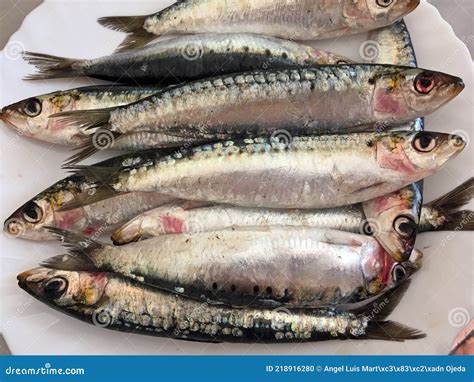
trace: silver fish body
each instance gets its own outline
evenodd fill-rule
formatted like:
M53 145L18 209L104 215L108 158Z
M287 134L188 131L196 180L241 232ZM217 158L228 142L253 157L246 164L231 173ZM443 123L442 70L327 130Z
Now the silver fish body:
M78 128L64 124L57 120L50 119L49 116L59 112L83 110L112 107L129 104L150 96L158 92L161 89L155 86L149 87L131 87L104 85L78 88L50 93L26 99L2 108L0 115L0 119L14 128L19 134L45 142L70 146L81 146L90 135Z
M405 67L357 64L294 69L251 72L213 78L173 87L139 102L123 107L80 112L68 112L56 114L52 117L68 124L94 130L105 125L115 133L135 132L141 130L172 134L188 134L192 138L203 136L245 137L268 136L284 128L291 135L349 132L362 129L375 129L405 122L431 113L459 94L465 86L461 79L440 73Z
M146 44L157 36L172 34L194 34L214 32L219 33L254 33L279 37L291 40L310 40L343 36L378 28L388 25L412 11L419 4L419 0L397 0L389 2L383 2L376 0L358 1L336 0L259 0L258 2L249 0L200 0L178 2L153 15L125 17L106 17L98 20L102 25L129 33L129 37L122 43L121 48L125 49Z
M89 60L73 60L60 57L50 56L28 52L23 55L24 59L37 67L40 72L28 76L27 79L39 79L75 76L87 76L121 83L166 85L179 83L226 74L259 70L345 63L351 63L349 59L338 55L293 42L270 37L251 34L235 34L202 34L191 36L180 36L155 43L142 48ZM50 61L57 61L58 65L52 65Z
M358 338L402 341L408 339L423 338L425 335L419 331L390 321L382 321L398 303L404 291L400 288L392 294L383 295L374 302L378 304L384 300L383 309L377 314L370 314L373 310L372 304L363 307L362 312L351 313L329 309L310 311L284 311L265 309L235 309L223 306L215 306L188 299L137 283L115 275L93 272L75 272L59 271L37 268L18 275L19 286L32 296L52 307L84 321L102 328L186 340L194 340L212 342L288 342L314 341L333 339Z
M331 229L355 233L363 233L363 224L365 216L360 205L356 205L338 208L317 210L286 210L238 207L225 205L217 205L190 207L186 201L162 206L138 215L114 232L112 239L115 244L121 245L142 239L164 235L185 233L190 234L246 227L259 227L280 226Z
M103 187L97 197L109 194L137 191L157 191L185 200L216 203L225 203L247 207L296 208L308 209L336 207L353 204L387 194L433 173L449 159L463 150L465 145L460 137L437 133L402 133L365 133L311 137L296 137L289 146L271 139L255 139L242 142L234 141L196 147L188 150L182 150L166 157L151 158L145 164L117 170L108 170L98 173L79 166L78 173L86 173L98 182L106 182L111 188Z
M92 270L111 271L132 279L196 299L235 306L259 306L297 308L336 305L364 300L402 282L416 270L417 266L411 263L396 264L374 238L340 231L315 229L299 227L250 227L249 229L219 230L188 235L167 235L121 247L106 246L95 242L81 254L74 251L71 255L57 256L42 263L45 267L66 270ZM54 229L69 246L79 248L85 238Z

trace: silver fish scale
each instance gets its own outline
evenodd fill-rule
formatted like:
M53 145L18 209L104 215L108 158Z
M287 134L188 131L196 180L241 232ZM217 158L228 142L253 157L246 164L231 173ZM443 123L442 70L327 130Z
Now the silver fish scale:
M254 155L265 153L288 151L296 152L301 151L339 152L344 148L350 148L357 145L366 144L377 137L377 133L364 133L362 134L334 135L303 137L294 137L290 145L279 142L275 139L262 138L246 139L242 142L234 141L227 141L223 143L209 144L178 151L172 155L152 158L145 162L137 160L135 165L130 161L125 161L122 163L130 165L126 170L130 171L136 169L153 167L164 163L167 167L171 161L175 165L177 159L210 158L214 157L216 158L228 155L236 155L244 153Z
M294 339L308 339L322 335L329 335L333 337L352 335L359 336L364 334L368 322L366 317L358 317L349 313L341 313L328 310L317 310L306 313L302 311L289 312L276 310L234 309L221 306L214 306L173 295L159 290L138 285L119 277L114 277L109 280L104 294L107 298L107 304L98 309L109 317L109 323L134 327L137 326L145 330L160 332L165 331L174 331L175 335L185 338L186 335L201 335L223 339L230 338L245 340L244 335L249 332L257 335L263 331L271 332L276 341L286 341Z
M287 94L298 95L296 94L306 95L314 88L323 91L342 91L349 88L356 88L368 83L369 79L382 73L386 74L397 73L400 69L374 65L357 65L349 66L342 65L338 66L322 66L318 68L308 68L271 71L262 71L219 77L212 81L206 80L196 82L167 90L132 105L121 107L111 113L110 123L117 126L125 132L130 126L136 126L138 120L145 118L146 114L150 113L150 117L163 114L164 109L171 107L172 102L178 102L180 106L190 109L194 106L201 106L208 103L211 92L216 97L227 96L236 101L242 97L260 96L263 92L267 98L282 98Z

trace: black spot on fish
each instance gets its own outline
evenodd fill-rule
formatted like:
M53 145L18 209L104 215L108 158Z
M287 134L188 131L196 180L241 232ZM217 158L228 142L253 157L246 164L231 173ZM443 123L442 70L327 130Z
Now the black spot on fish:
M373 140L368 140L366 144L367 144L368 147L373 147L374 145L374 144Z
M372 78L369 78L368 82L370 85L374 85L376 83L375 78L371 77Z
M212 285L212 289L217 290L218 285L217 287L217 283L214 282Z
M245 52L249 52L249 50L250 50L248 46L244 46L243 48Z
M283 60L284 59L287 59L288 57L287 53L285 51L282 55Z
M259 286L255 285L253 289L255 294L257 294L259 291Z
M273 293L273 292L271 287L267 287L266 290L266 291L268 295L272 295Z
M236 291L236 285L232 284L234 285L231 285L231 291L234 292Z
M271 56L271 51L268 49L266 49L265 52L266 56L269 57Z

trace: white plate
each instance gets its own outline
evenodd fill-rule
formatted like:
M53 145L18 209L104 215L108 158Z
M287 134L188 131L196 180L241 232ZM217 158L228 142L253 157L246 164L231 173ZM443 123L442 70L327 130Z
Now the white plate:
M401 343L370 341L335 341L320 343L268 345L223 344L217 345L194 343L113 332L90 326L53 310L33 299L17 287L16 276L19 272L36 266L40 260L62 252L57 243L36 243L12 239L1 234L1 305L2 331L13 354L279 354L446 354L462 322L473 314L472 286L473 282L473 235L468 233L433 233L420 235L417 246L425 252L425 267L414 279L413 285L391 318L424 331L429 335L426 339ZM4 106L18 100L41 93L95 83L87 79L26 82L20 79L34 70L19 58L18 50L22 49L78 58L90 58L111 53L124 36L104 28L95 22L100 16L143 14L151 13L173 1L50 1L46 2L29 15L21 28L12 38L0 57L1 81L0 105ZM427 119L427 129L446 132L461 131L461 135L468 139L473 126L473 68L468 50L434 8L424 2L406 21L413 36L420 66L460 76L466 81L466 90L453 102ZM67 149L43 144L17 136L13 131L2 126L0 133L2 219L6 219L10 213L38 192L65 176L59 165L69 153ZM473 175L473 151L470 145L464 154L426 182L426 200L448 191ZM313 45L337 52L358 60L359 47L368 38L366 34L335 41L321 42Z

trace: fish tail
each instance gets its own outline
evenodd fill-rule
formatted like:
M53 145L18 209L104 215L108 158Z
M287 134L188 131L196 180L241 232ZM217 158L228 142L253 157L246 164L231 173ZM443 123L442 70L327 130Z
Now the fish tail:
M147 45L150 42L158 37L158 36L145 30L144 27L145 21L148 16L113 16L111 17L103 17L98 19L98 21L101 25L114 30L126 33L128 34L124 40L117 49L116 52L117 53L140 47Z
M425 207L431 211L432 220L428 217L428 221L423 225L427 226L427 230L434 231L474 231L474 211L468 210L459 210L471 201L474 195L474 177L468 180L445 195L429 203Z
M70 271L93 271L97 269L92 259L95 252L103 250L105 245L90 238L68 231L54 227L45 227L45 229L52 233L59 240L65 244L63 244L68 250L68 254L53 257L42 262L41 265L47 268Z
M28 80L37 80L72 77L84 76L84 70L83 63L87 60L73 59L67 58L44 54L24 51L23 54L23 59L37 68L38 72L33 74L28 75L23 79Z
M111 112L117 108L105 108L103 109L71 111L57 113L49 116L49 118L54 119L68 127L77 127L84 130L88 130L95 129L101 127L107 126L111 115Z
M81 146L77 148L78 152L71 156L66 159L62 167L65 168L78 163L84 160L98 152L109 149L113 149L116 141L118 141L122 136L122 134L114 132L104 129L98 129L95 133L84 139L84 140Z
M365 339L381 340L390 341L397 341L401 342L407 340L411 340L425 338L426 334L418 330L393 321L382 321L380 322L369 322L368 326L367 326L365 335L362 337Z

